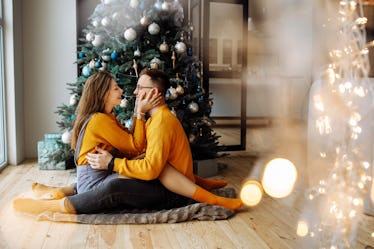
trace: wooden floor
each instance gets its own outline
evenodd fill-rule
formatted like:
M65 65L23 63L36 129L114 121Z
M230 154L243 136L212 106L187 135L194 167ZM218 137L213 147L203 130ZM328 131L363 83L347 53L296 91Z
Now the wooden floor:
M138 248L182 248L186 249L199 248L225 249L238 248L265 249L269 248L280 249L313 249L301 238L296 235L296 225L302 211L304 182L308 180L301 166L298 168L300 176L295 189L290 196L284 199L275 199L265 196L258 206L251 208L245 207L228 220L214 221L197 221L174 224L128 225L88 225L42 221L35 221L34 217L30 217L15 213L10 205L12 198L30 190L31 183L37 181L47 184L61 186L74 182L74 171L42 171L38 169L37 160L29 160L18 166L9 166L0 173L0 249L6 249L73 248ZM274 135L272 129L263 127L248 130L249 147L254 150L231 152L229 156L217 160L227 165L226 169L221 170L215 178L226 179L230 182L230 186L239 191L244 181L253 167L255 161L267 154L276 147L281 147L282 139ZM372 249L374 245L374 217L364 215L363 219L358 229L356 249ZM297 134L299 146L288 144L294 153L289 154L299 165L303 165L304 155L302 129L296 130L292 127L293 132ZM283 153L289 153L291 149L285 149Z

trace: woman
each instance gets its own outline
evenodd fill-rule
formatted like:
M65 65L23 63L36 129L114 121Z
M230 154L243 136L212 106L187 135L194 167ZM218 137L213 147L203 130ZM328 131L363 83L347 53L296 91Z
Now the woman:
M157 105L160 100L153 90L146 94L137 94L135 111L136 115L134 134L123 134L122 128L115 119L114 115L110 114L114 106L119 104L121 100L122 91L115 82L113 76L107 73L100 72L94 75L86 82L82 97L78 106L78 113L73 130L73 134L72 147L75 148L77 156L77 190L78 194L84 193L100 186L108 184L118 177L118 173L110 174L106 171L93 169L87 164L86 155L89 153L94 153L96 146L106 150L111 150L115 148L122 152L128 158L143 151L145 143L144 118L144 113L148 111L153 105ZM38 213L48 210L58 212L76 213L73 196L56 200L46 201L20 198L13 200L14 208L18 211ZM197 186L171 166L166 165L163 173L160 179L161 183L165 182L168 189L174 190L178 190L180 182L186 182L186 190L174 191L191 198ZM224 198L208 193L209 197L214 196L213 200L208 198L206 202L212 204L216 204L233 209L240 208L241 204L240 200ZM216 187L223 186L227 183L223 181L211 181L204 179L198 178L202 184L209 188L216 184ZM60 189L61 197L72 194L73 190L68 188L68 192ZM133 191L125 188L120 191ZM218 204L215 198L221 198ZM131 180L130 185L136 182ZM106 129L99 129L104 126ZM231 202L235 202L234 206ZM110 87L104 85L109 85L110 82ZM40 185L41 189L44 187Z

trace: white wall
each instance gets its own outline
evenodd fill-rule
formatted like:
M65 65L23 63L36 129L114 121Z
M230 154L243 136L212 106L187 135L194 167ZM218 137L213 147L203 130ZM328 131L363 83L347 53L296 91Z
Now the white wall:
M58 106L69 101L69 94L66 83L71 82L75 82L77 70L75 62L76 58L76 45L77 41L76 28L76 0L24 0L22 3L23 44L24 58L23 63L24 73L23 77L24 99L24 128L25 158L33 158L37 157L37 140L43 140L45 133L59 132L56 122L60 118L55 112Z

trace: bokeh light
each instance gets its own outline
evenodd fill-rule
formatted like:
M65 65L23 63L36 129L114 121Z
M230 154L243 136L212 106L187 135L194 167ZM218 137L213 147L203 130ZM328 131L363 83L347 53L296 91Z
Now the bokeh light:
M297 172L296 168L292 162L286 159L282 158L275 158L266 164L263 175L262 180L262 185L266 193L271 196L275 198L282 198L288 196L292 191L294 186L297 179Z
M298 236L303 237L305 237L308 233L309 231L309 227L307 222L305 221L300 220L298 223L297 228L297 232L296 232Z
M240 198L246 206L255 206L261 201L263 194L263 190L261 184L257 181L253 180L249 180L245 182L240 192Z

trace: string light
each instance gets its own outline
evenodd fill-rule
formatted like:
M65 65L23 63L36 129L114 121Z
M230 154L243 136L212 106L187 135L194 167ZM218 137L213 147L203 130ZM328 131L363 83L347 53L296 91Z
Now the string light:
M305 192L307 206L313 206L314 210L313 217L305 217L298 222L297 235L301 237L308 237L314 239L319 248L341 249L342 248L354 248L358 223L363 212L364 199L371 187L371 201L374 201L374 185L370 172L371 166L372 143L370 137L366 134L372 134L370 124L374 110L373 92L368 80L369 65L368 56L368 46L373 46L374 42L366 43L365 25L368 19L363 14L362 1L342 0L339 2L338 17L338 38L334 48L328 53L331 61L327 68L320 76L321 89L316 91L311 99L311 106L315 119L314 125L319 137L320 158L331 170L326 178L320 181L318 185L312 187ZM304 216L311 216L310 207L304 211ZM368 146L370 150L367 154Z

